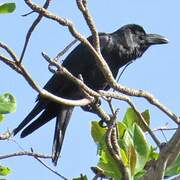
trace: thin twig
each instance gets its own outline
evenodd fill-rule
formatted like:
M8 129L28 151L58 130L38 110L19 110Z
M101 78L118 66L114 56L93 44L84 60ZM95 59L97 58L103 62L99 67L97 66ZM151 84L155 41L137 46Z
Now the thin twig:
M4 49L9 55L13 60L14 61L16 62L17 61L17 57L14 51L8 47L5 43L1 42L0 43L0 47Z
M0 155L0 159L4 159L17 156L31 156L40 158L49 159L53 157L50 155L45 155L41 153L34 152L28 151L18 151L20 152L9 153L11 154Z
M31 11L25 14L21 15L23 17L27 16L35 12L33 11Z
M0 61L4 62L4 63L14 70L18 73L22 75L22 71L21 70L15 62L10 60L6 57L2 55L0 55Z
M41 20L43 17L43 15L39 14L38 16L33 23L29 29L27 33L23 48L19 61L19 63L21 63L23 59L25 52L27 48L28 43L30 39L31 35L35 28ZM43 7L45 9L47 9L50 3L50 0L46 0L46 1ZM31 13L34 12L33 10Z
M112 98L109 97L106 101L107 101L111 111L113 115L115 115L115 111L112 104Z
M58 53L54 59L55 60L59 60L59 58L65 54L77 41L77 39L74 40L69 44L59 53Z
M42 164L42 165L55 174L64 180L68 180L68 179L55 170L53 169L49 166L43 161L37 157L34 158Z

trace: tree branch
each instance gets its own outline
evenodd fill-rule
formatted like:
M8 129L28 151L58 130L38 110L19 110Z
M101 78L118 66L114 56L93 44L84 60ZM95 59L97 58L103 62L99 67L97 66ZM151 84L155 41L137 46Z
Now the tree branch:
M118 94L118 93L108 91L110 92L108 92L100 90L99 92L102 96L109 97L120 100L127 102L136 113L137 115L141 120L141 121L148 132L154 141L157 145L159 148L161 144L160 142L153 132L149 127L144 118L141 114L137 108L128 96Z
M31 35L35 28L41 20L43 16L44 15L39 14L38 16L33 23L29 29L27 33L26 38L25 40L23 49L19 60L19 63L23 63L22 62L26 49L31 36ZM50 3L50 0L46 0L45 4L44 4L43 8L47 9Z
M179 142L180 136L180 125L179 127L176 131L172 138L170 139L166 145L164 145L160 151L160 157L151 165L146 174L141 180L158 180L163 179L165 170L179 155L180 153L180 140Z
M92 34L93 39L93 43L94 47L98 54L101 54L100 47L99 37L98 32L92 17L91 16L87 6L87 0L76 0L77 5L79 9L80 9L89 28Z
M49 155L43 155L45 154L29 151L18 151L20 152L9 153L11 154L0 155L0 159L4 159L17 156L30 156L39 158L50 159L53 157Z

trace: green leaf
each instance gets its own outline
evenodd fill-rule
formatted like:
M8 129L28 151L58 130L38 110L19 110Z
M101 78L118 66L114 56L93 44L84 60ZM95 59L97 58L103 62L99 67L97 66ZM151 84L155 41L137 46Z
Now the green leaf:
M118 136L118 142L120 149L121 158L123 163L126 167L133 180L137 180L144 175L145 172L144 167L148 161L152 159L152 158L156 159L158 157L158 153L155 152L155 149L149 145L145 138L143 130L143 125L140 118L134 110L130 108L128 108L127 112L126 112L122 122L117 122ZM112 157L108 150L106 145L105 136L107 128L102 128L96 121L91 123L91 133L94 140L99 147L99 151L98 153L99 157L99 161L97 165L104 173L107 177L111 177L115 180L121 180L121 173L118 166L116 161ZM142 113L142 115L149 126L150 119L150 115L148 109Z
M88 179L86 175L82 175L82 173L80 177L73 178L73 180L88 180Z
M152 146L150 146L149 160L155 159L156 161L159 157L159 153L156 152L157 148L155 148Z
M121 178L121 172L119 170L118 166L116 162L109 153L108 149L107 148L106 146L105 149L104 147L101 153L100 159L98 165L98 167L102 169L104 172L104 173L107 177L111 177L112 178L115 180L120 180Z
M123 122L119 122L117 123L118 131L119 135L118 133L119 137L118 138L122 139L126 130L127 129L125 124Z
M128 155L130 168L131 176L135 175L134 174L136 163L136 158L137 160L136 155L135 149L133 145L130 145L128 149Z
M132 134L131 130L126 130L122 139L121 144L120 142L121 151L124 150L126 157L126 161L123 160L124 165L128 166L129 168L130 173L131 171L131 176L133 176L135 172L136 162L137 159L136 154L136 150L134 146L133 138L133 134ZM123 159L122 153L121 155L122 159Z
M113 180L119 180L121 176L121 174L119 170L118 166L116 162L109 153L109 152L106 145L105 139L105 135L107 128L102 128L97 121L93 121L91 124L91 134L95 142L99 147L100 150L98 154L99 156L99 161L97 166L101 169L102 169L104 173L107 177L111 177L115 179Z
M11 171L9 168L4 166L0 165L0 174L1 176L5 176L9 174Z
M94 141L96 142L94 143L97 143L101 141L106 131L106 128L104 128L100 127L98 122L96 121L92 121L91 124L91 136L92 136Z
M140 114L143 116L143 117L148 126L150 125L150 115L149 110L146 110ZM142 120L138 118L136 121L136 122L141 128L145 133L147 130L144 125L145 124L141 121Z
M146 132L147 131L144 125L144 124L137 114L132 108L128 108L123 119L123 123L127 126L128 129L131 129L134 123L136 123L141 127L144 132ZM144 117L145 122L146 120L147 125L151 124L150 123L150 115L149 110L146 110L140 114Z
M16 110L16 100L14 96L9 93L6 93L0 96L0 114L4 114L12 112Z
M3 115L5 114L0 114L0 122L2 122L5 116Z
M150 148L146 140L142 130L140 128L136 123L134 126L134 137L133 135L134 146L137 154L137 158L136 169L135 171L136 173L142 170L144 167L147 161L149 160Z
M132 128L133 123L134 124L136 116L137 116L133 109L132 108L128 108L126 112L122 122L127 126L125 127Z
M124 165L127 166L129 161L125 151L121 148L120 147L120 152L122 160Z
M134 177L134 180L139 180L145 175L146 171L145 170L141 170L143 171L139 171Z
M172 177L170 176L174 176L180 174L180 156L166 169L165 174L165 176Z
M5 4L1 4L0 7L0 14L11 13L15 10L16 6L16 4L14 3L3 3Z
M122 139L120 146L122 148L126 151L126 155L128 152L128 147L129 147L134 144L133 140L133 136L131 135L133 135L131 131L130 130L126 130Z

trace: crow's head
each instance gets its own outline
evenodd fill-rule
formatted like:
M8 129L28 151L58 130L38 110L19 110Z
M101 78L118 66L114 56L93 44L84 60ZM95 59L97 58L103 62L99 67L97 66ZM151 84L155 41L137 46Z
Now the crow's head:
M166 37L156 34L147 34L144 29L140 26L135 24L129 24L124 26L117 31L115 32L117 33L121 36L118 37L121 37L121 44L130 51L135 53L134 56L135 56L134 58L140 57L146 50L146 49L152 45L164 44L168 43L168 39Z

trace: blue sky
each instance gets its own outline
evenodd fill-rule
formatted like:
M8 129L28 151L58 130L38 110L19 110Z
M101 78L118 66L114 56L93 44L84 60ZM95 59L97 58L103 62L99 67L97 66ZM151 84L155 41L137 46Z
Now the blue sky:
M180 30L179 19L180 19L179 6L180 4L178 0L171 1L155 0L149 1L139 0L135 1L129 0L125 1L111 0L113 1L93 0L89 0L88 4L97 26L98 31L105 32L111 32L128 23L136 23L142 25L147 32L152 33L158 33L167 37L171 42L166 45L152 47L139 59L132 64L124 73L120 81L124 85L135 88L149 91L170 108L174 113L179 114L180 96L179 97L180 87L179 80L180 55L179 51L180 47L180 38L179 34ZM66 135L61 157L59 161L58 165L55 169L63 175L70 179L82 173L87 174L90 180L93 176L89 167L96 165L98 157L96 155L96 146L90 136L90 124L91 120L99 119L94 115L89 113L83 112L80 108L76 108L71 119ZM52 75L47 68L47 64L40 55L42 51L53 57L69 43L74 40L66 28L58 25L58 24L44 18L34 32L25 55L23 63L31 75L42 87ZM26 82L21 76L2 63L0 63L0 92L10 92L16 96L17 100L17 112L6 116L6 120L0 125L0 132L4 131L8 128L13 129L21 122L34 105L37 94ZM36 16L35 14L25 17L20 16L30 11L23 1L17 1L17 8L15 13L7 15L0 15L1 28L0 31L0 41L4 42L10 46L19 56L24 42L26 32ZM0 161L5 165L10 167L13 171L7 178L15 180L24 179L28 180L33 179L51 179L55 180L59 178L50 172L34 159L30 157L17 157ZM28 150L32 147L35 151L47 153L51 153L52 142L54 130L54 120L23 140L17 135L14 139L23 149ZM53 1L50 10L61 16L68 18L74 22L75 26L83 35L88 36L90 33L82 16L76 6L75 1L67 1ZM151 128L163 126L167 121L173 127L175 126L168 117L141 98L132 98L140 110L149 109L151 113ZM9 153L20 150L18 146L12 141L1 142L0 154ZM124 102L114 101L115 107L120 107L119 119L122 119L127 106ZM53 167L50 160L46 162ZM35 1L39 3L43 3L43 1ZM104 105L105 109L108 106Z

